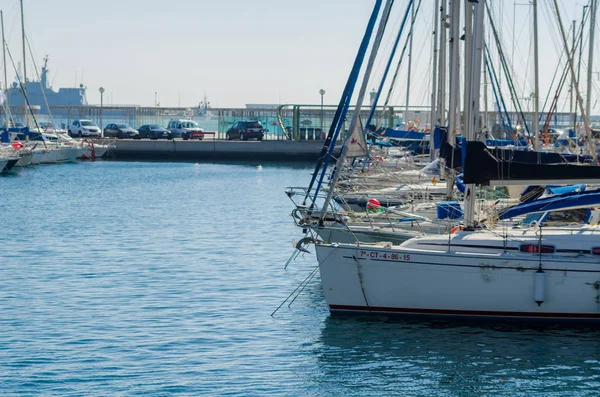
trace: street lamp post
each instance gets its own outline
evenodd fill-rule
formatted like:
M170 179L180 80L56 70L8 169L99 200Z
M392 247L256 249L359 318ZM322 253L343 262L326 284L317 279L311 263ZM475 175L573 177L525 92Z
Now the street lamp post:
M105 90L102 86L101 88L100 86L99 91L101 95L100 114L100 131L102 137L103 135L103 124L102 120L103 110L103 94L105 91Z
M323 139L325 138L324 129L324 119L323 100L324 96L326 92L324 89L320 89L319 94L320 92L321 98L321 135Z

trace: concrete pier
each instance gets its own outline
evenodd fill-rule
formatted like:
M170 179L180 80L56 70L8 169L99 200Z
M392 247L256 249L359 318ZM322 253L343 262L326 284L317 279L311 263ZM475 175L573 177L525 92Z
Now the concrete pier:
M175 160L216 160L221 159L225 160L280 161L317 161L323 146L323 141L301 141L279 140L247 141L195 140L140 140L122 139L116 141L116 148L111 151L117 160L131 160L138 159L164 161Z

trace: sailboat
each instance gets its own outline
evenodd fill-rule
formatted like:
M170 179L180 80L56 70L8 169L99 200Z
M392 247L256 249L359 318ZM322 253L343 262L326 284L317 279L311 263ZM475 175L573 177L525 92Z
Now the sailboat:
M541 320L600 321L600 227L596 224L553 227L538 223L507 227L486 228L474 222L475 198L475 185L522 183L564 183L569 180L587 183L600 181L600 166L561 164L519 164L494 157L481 142L475 140L478 130L480 74L483 42L483 22L485 0L465 3L473 9L472 37L470 53L471 76L465 91L470 107L466 125L467 135L464 182L466 186L465 199L465 228L446 235L415 237L397 246L389 242L365 243L314 242L325 298L331 312L388 313L416 316L510 319L524 321ZM585 201L581 206L586 207L600 202Z

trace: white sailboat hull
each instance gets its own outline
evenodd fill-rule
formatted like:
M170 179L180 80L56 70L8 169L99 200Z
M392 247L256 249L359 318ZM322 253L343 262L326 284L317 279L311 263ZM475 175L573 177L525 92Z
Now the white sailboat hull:
M61 150L57 147L48 147L45 152L45 154L42 158L40 162L42 164L53 164L58 163L61 157Z
M86 148L75 146L71 146L65 145L60 147L60 153L59 162L75 162L77 158L81 156L86 150Z
M23 153L20 154L20 158L16 165L23 167L24 167L28 166L31 162L32 160L33 154L30 150L29 152Z
M352 244L358 241L363 242L374 242L388 241L396 244L400 244L409 239L418 236L417 231L396 231L374 228L367 226L357 227L359 226L322 226L314 229L322 240L329 242L347 243Z
M35 165L40 164L41 160L46 156L46 152L48 152L44 149L33 149L32 152L32 156L30 164L31 164Z
M492 253L485 249L466 249L461 252L444 250L434 251L429 247L417 250L410 241L400 246L388 246L337 244L317 244L316 249L325 297L331 312L395 313L413 315L547 319L567 319L600 321L600 258L589 255L543 256L542 264L545 280L543 284L544 298L540 306L536 302L536 273L540 266L540 255L515 252L507 253L500 249Z

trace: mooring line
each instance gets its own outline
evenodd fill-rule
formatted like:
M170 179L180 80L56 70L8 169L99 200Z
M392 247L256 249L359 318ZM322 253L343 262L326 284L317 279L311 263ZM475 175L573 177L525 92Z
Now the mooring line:
M307 281L310 281L319 267L318 264L311 272L288 296L271 314L272 318L276 312L297 292Z
M309 279L305 282L303 287L301 289L296 295L292 301L288 304L288 307L291 307L291 305L303 291L310 282L315 275L316 275L316 271L318 270L319 266L316 266L314 270L309 274Z

